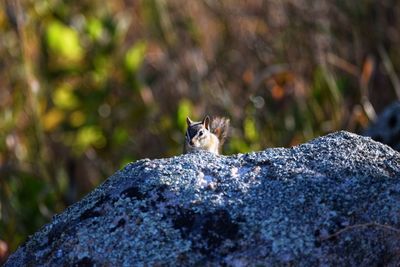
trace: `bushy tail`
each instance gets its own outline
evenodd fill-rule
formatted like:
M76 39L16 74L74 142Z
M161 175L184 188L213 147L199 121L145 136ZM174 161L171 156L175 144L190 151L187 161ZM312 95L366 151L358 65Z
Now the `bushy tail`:
M220 142L220 146L222 146L228 135L229 131L230 124L230 120L228 118L222 117L216 117L212 119L211 126L211 132L216 135Z

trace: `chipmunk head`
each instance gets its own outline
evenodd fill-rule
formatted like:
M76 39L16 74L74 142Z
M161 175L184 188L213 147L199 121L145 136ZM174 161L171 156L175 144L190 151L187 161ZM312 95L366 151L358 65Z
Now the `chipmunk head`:
M209 116L207 116L200 122L193 122L188 116L186 120L188 128L187 129L185 139L186 137L186 143L191 147L196 149L197 148L204 148L208 145L210 137L210 120Z

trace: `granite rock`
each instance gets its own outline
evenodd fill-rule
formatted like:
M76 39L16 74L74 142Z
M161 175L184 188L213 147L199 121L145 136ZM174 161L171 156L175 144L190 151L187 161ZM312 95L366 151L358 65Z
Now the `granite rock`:
M71 206L38 231L9 258L5 266L147 266L151 265L174 266L256 266L398 266L400 259L400 154L389 147L371 139L346 132L337 132L292 148L271 148L263 151L229 156L218 156L204 151L163 159L150 160L146 159L129 164L109 178L101 185L79 202Z

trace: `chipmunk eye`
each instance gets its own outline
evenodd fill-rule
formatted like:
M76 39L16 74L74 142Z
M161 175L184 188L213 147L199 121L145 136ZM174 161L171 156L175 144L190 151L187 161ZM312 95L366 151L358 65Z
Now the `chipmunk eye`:
M199 136L202 136L203 134L203 130L199 131Z

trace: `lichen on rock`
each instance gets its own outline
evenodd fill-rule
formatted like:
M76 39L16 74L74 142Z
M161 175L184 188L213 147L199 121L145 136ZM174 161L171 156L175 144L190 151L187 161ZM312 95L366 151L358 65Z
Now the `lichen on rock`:
M259 264L268 266L281 265L311 266L322 265L345 266L388 265L395 266L400 260L400 198L400 154L392 149L368 138L345 132L337 132L293 148L273 148L258 152L228 156L220 156L201 151L171 158L152 160L143 160L130 164L109 178L100 186L79 202L71 206L36 233L10 257L5 266L48 265L108 265L125 266L148 265L184 266L203 265L253 266Z

